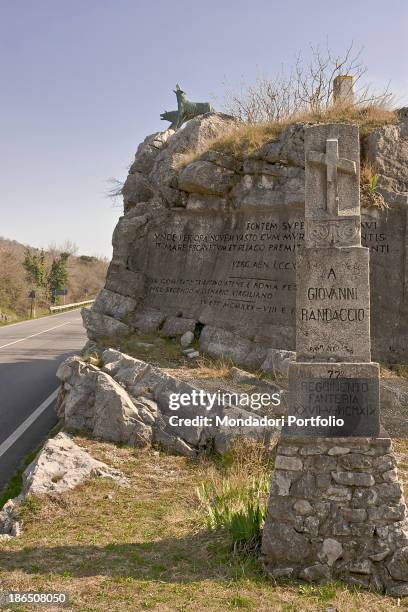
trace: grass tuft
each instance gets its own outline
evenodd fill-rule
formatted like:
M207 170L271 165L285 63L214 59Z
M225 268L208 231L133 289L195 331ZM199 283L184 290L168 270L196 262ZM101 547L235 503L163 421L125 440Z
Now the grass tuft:
M227 533L235 551L253 552L259 549L261 540L262 528L266 518L270 476L272 468L271 453L267 446L258 441L243 438L236 441L229 452L218 460L218 469L212 472L209 478L201 483L197 489L197 495L200 502L207 529Z

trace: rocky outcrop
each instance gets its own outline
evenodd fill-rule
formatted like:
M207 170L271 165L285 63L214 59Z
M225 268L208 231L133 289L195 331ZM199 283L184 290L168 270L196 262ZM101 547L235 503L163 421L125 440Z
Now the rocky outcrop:
M368 135L365 140L365 154L367 158L373 165L380 178L379 184L387 193L402 194L408 197L408 120L407 119L396 125L388 125L375 130Z
M182 130L175 131L170 129L147 137L139 147L123 188L125 213L142 202L147 202L155 198L162 200L165 206L185 206L186 202L185 190L178 185L178 167L186 153L203 148L206 142L234 128L237 123L233 117L219 113L207 113L188 122ZM215 170L210 164L212 170L215 176Z
M26 469L23 475L23 488L22 492L23 498L30 494L38 496L53 493L58 494L75 487L91 477L99 477L110 478L122 485L127 485L127 481L122 473L93 458L89 453L75 443L70 436L60 431L54 438L49 439L35 459Z
M93 365L84 363L77 357L72 357L63 363L57 371L57 375L64 384L61 391L58 409L58 414L64 418L65 425L70 429L90 431L95 437L115 442L121 442L140 447L148 445L152 439L152 431L151 424L153 420L150 404L139 401L135 403L122 386L117 383L113 378Z
M232 155L213 148L202 153L208 143L236 128L238 124L234 118L218 113L209 113L189 121L183 129L166 131L148 136L138 149L123 190L125 215L119 220L113 236L113 254L105 287L91 309L83 311L84 323L90 340L110 339L136 331L147 332L159 331L171 337L180 337L190 330L199 341L201 350L215 356L229 357L245 367L259 367L268 372L277 372L278 355L273 365L272 350L292 351L295 346L295 271L297 250L303 243L304 168L304 125L300 123L289 126L250 155ZM364 157L374 162L380 178L379 188L391 209L365 209L362 230L363 244L371 248L371 308L372 354L374 359L398 363L408 360L407 296L401 290L405 280L408 191L407 164L408 122L404 117L402 123L377 129L363 139ZM384 316L394 322L391 332L384 330Z
M250 411L231 405L226 406L216 401L209 414L202 403L174 406L174 399L183 394L190 398L199 396L201 387L189 383L143 361L136 359L112 349L102 352L103 370L72 356L59 367L57 374L62 383L57 410L66 427L76 430L84 430L101 439L127 443L132 446L144 446L155 443L170 451L193 457L200 451L211 449L224 453L237 438L244 435L266 440L277 435L279 430L264 425L258 426L245 425L233 427L216 423L216 416L221 420L225 417L244 420L252 416ZM263 383L272 391L280 391L271 383ZM208 422L204 417L210 417Z
M119 471L108 466L104 463L95 459L86 451L75 443L71 437L65 433L61 432L48 440L32 463L26 468L23 474L23 485L21 493L17 498L8 500L0 512L0 541L21 535L20 504L29 495L39 496L53 494L60 494L77 486L92 477L100 477L113 479L122 486L127 486L128 482L125 476Z
M7 540L20 535L21 533L21 526L19 508L19 498L8 500L0 511L0 542L3 540Z

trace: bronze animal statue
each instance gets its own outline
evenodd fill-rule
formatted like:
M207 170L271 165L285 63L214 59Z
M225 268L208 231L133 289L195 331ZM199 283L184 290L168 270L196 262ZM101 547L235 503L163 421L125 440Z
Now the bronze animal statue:
M210 112L213 112L214 110L211 104L207 102L192 102L188 100L187 95L184 91L180 89L178 83L174 92L177 98L178 110L176 111L166 111L160 115L161 119L171 122L170 129L177 129L182 126L183 123L199 115Z

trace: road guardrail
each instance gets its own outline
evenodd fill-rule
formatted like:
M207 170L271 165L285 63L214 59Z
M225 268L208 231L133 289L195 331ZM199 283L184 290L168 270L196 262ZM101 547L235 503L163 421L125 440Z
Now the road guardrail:
M92 300L88 300L76 303L67 304L56 306L50 306L50 312L57 312L68 309L77 308L81 306L85 306L91 304L96 300L94 299L90 299Z

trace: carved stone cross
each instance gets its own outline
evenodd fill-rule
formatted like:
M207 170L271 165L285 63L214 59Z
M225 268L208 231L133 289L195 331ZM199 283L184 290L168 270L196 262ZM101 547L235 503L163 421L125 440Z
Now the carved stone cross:
M308 162L325 165L327 169L327 192L326 209L331 215L338 216L339 212L338 181L338 171L353 175L357 173L356 163L348 159L339 157L338 146L338 139L326 139L326 153L314 151L309 151L308 158Z

